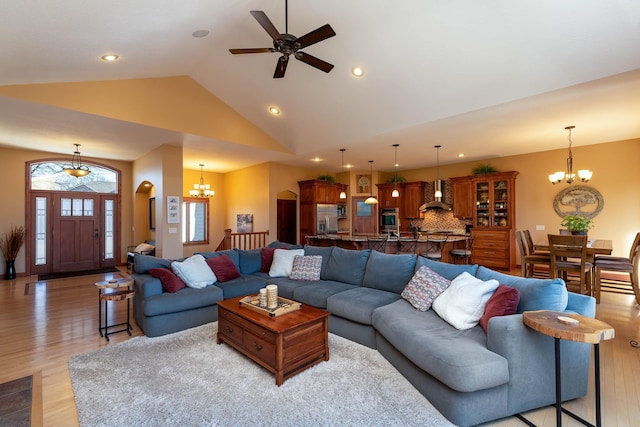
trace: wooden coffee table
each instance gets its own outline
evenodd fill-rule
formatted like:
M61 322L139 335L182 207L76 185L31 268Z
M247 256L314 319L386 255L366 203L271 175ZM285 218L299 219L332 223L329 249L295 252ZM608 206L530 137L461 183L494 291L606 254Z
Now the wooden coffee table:
M242 297L219 301L217 344L224 342L276 375L276 385L280 386L288 378L320 362L329 360L328 331L328 312L303 304L300 310L273 318L241 306L239 302Z

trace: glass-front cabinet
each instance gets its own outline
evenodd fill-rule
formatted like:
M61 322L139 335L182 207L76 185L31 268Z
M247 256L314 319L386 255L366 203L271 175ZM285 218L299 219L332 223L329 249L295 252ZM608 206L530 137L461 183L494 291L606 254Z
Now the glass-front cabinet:
M511 206L513 203L512 189L513 185L510 179L500 179L498 180L483 180L475 182L475 194L476 198L475 219L475 227L498 227L511 228L513 220Z

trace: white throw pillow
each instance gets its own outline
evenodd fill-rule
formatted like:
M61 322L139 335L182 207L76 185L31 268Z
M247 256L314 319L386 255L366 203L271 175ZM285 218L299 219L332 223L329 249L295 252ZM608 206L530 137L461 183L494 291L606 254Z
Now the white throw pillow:
M142 243L138 245L137 245L135 249L134 250L135 253L139 253L140 254L143 252L147 252L151 251L155 248L153 245L146 243Z
M466 272L464 272L452 280L451 285L434 300L432 308L440 317L459 330L470 329L478 324L484 312L487 302L500 284L497 280L482 281Z
M175 261L171 263L171 267L174 272L188 287L195 288L203 288L211 284L215 283L217 279L214 273L206 262L203 256L198 254L199 255L194 255L181 262L179 261Z
M296 249L292 250L280 249L276 249L274 252L273 261L270 268L269 275L271 277L287 277L292 273L293 262L296 255L304 256L304 249Z

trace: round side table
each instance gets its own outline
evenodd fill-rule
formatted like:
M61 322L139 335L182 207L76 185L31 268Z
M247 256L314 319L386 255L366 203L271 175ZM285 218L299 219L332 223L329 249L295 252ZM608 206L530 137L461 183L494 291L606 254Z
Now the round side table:
M560 339L593 344L594 346L595 392L596 427L601 427L600 388L600 364L599 345L600 341L613 339L616 331L609 325L599 320L581 315L553 311L544 310L540 311L523 312L523 321L525 325L540 333L553 337L555 346L556 423L558 427L562 425L562 411L588 427L594 425L561 406L561 385Z
M119 279L112 279L94 283L98 290L98 300L99 330L100 336L109 341L109 335L122 332L126 332L131 336L132 327L130 321L130 300L136 292L130 288L134 282L132 278L121 278ZM127 321L110 325L108 321L108 310L107 303L110 301L122 301L127 300ZM102 317L102 303L104 303L104 325ZM110 330L120 326L127 326L118 330Z

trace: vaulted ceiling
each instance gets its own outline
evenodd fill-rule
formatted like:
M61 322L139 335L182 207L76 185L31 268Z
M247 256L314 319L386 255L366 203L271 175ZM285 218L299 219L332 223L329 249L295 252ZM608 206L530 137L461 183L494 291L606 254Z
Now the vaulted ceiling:
M340 170L340 148L346 148L345 161L365 170L373 159L377 169L393 170L393 146L397 142L400 170L435 165L435 144L441 144L440 164L519 154L567 147L565 126L574 124L573 146L640 138L640 2L633 0L446 1L426 0L290 0L288 15L288 32L298 37L328 23L337 35L303 50L336 66L328 75L300 61L290 61L285 78L272 78L279 53L231 55L228 48L272 47L272 39L250 14L251 10L263 10L281 33L285 30L285 0L133 0L93 1L59 0L53 3L31 0L4 0L0 6L0 145L37 149L70 155L77 141L84 156L132 161L164 143L184 146L184 167L194 169L202 162L207 170L224 172L269 160L332 171ZM13 85L156 78L185 75L259 129L274 145L260 148L235 138L136 122L42 103L2 92ZM121 56L117 62L107 64L99 58L109 52ZM363 77L354 77L350 70L358 65L366 71ZM275 104L283 113L274 117L266 109ZM204 29L210 34L199 38L191 34Z

